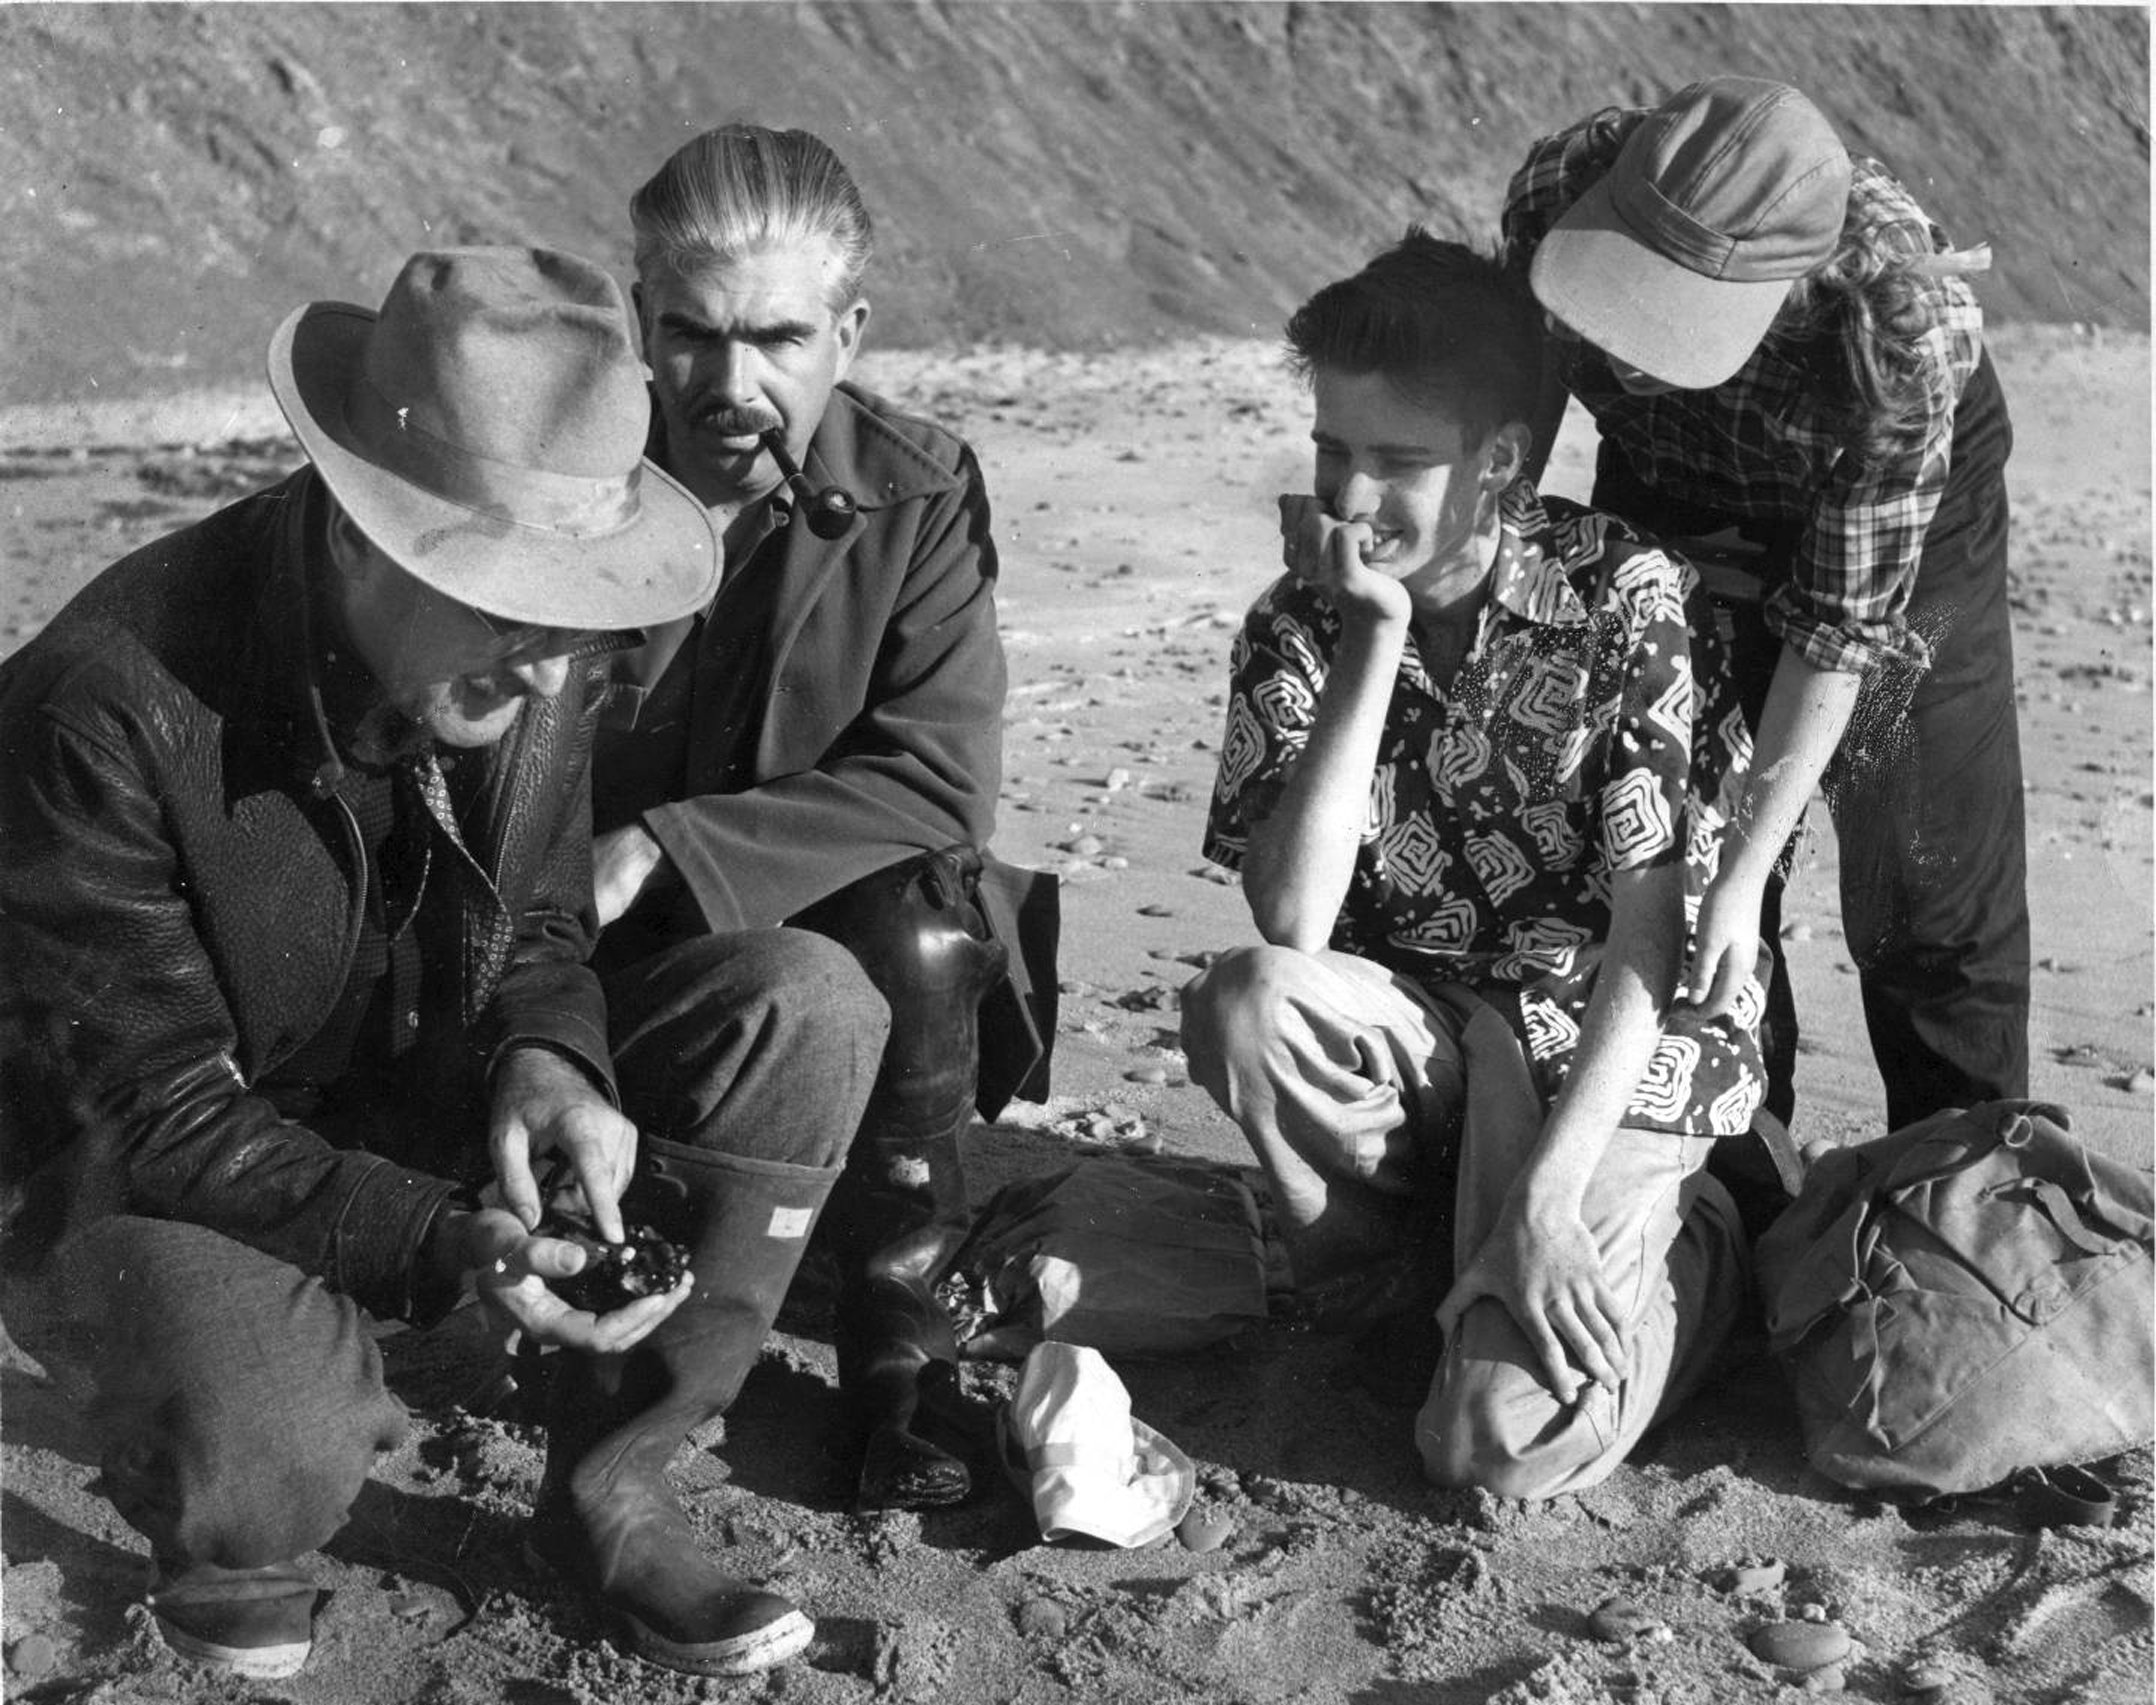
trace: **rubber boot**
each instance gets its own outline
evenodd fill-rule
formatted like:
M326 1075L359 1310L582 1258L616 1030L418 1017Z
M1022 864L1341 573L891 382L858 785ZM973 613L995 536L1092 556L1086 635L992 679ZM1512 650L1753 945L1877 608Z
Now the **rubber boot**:
M533 1546L541 1558L599 1599L615 1641L641 1658L677 1671L734 1676L770 1668L800 1653L813 1636L813 1622L787 1599L726 1575L706 1556L662 1475L688 1433L729 1407L754 1363L838 1171L751 1159L647 1139L645 1166L624 1199L624 1212L689 1251L695 1284L687 1300L635 1349L617 1356L567 1355L550 1392L547 1463L533 1526Z
M854 1408L865 1435L855 1502L861 1510L935 1507L963 1502L972 1489L967 1463L925 1436L924 1417L953 1418L963 1409L957 1378L958 1349L948 1316L932 1289L966 1230L959 1138L948 1130L930 1139L878 1146L872 1136L855 1139L871 1146L855 1205L863 1212L859 1225L903 1234L877 1246L865 1228L844 1252L835 1341L841 1389ZM893 1181L899 1176L924 1179L916 1185Z
M959 1410L956 1340L932 1289L969 1229L961 1140L971 1121L979 1069L979 1000L1005 968L1005 950L990 937L977 900L978 852L962 845L904 861L849 886L792 921L838 940L852 951L891 1009L891 1028L879 1074L827 1217L825 1238L838 1260L841 1278L836 1341L841 1389L854 1406L866 1438L856 1500L862 1509L935 1507L963 1501L972 1487L966 1463L922 1434L923 1409L951 1416Z

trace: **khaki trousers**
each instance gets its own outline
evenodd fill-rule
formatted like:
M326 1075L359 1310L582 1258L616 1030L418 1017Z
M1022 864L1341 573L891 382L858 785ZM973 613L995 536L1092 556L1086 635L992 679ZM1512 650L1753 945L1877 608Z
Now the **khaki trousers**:
M1183 1036L1192 1074L1242 1130L1267 1174L1298 1288L1322 1318L1345 1322L1434 1307L1495 1226L1509 1191L1536 1147L1545 1115L1516 1036L1496 1010L1457 984L1431 992L1358 956L1259 946L1228 952L1183 991ZM1605 1479L1651 1425L1695 1390L1742 1311L1746 1250L1733 1203L1703 1170L1713 1139L1622 1127L1614 1134L1586 1190L1582 1216L1600 1251L1609 1284L1627 1308L1627 1377L1615 1393L1590 1385L1576 1404L1562 1404L1539 1376L1528 1339L1501 1304L1485 1297L1467 1310L1445 1350L1414 1432L1426 1469L1439 1484L1483 1487L1501 1496L1541 1500Z

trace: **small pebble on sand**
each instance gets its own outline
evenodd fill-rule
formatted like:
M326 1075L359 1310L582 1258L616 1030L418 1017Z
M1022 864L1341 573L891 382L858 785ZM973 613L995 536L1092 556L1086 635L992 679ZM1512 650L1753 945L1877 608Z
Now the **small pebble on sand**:
M1234 1525L1231 1517L1223 1512L1193 1508L1181 1521L1176 1530L1179 1541L1187 1551L1205 1553L1217 1550L1232 1534Z
M2156 1094L2156 1069L2145 1067L2136 1070L2125 1079L2123 1086L2128 1093L2140 1095L2149 1095Z
M1160 1085L1166 1082L1169 1073L1165 1068L1158 1066L1148 1066L1134 1069L1124 1073L1124 1080L1135 1084Z
M1588 1618L1589 1631L1596 1639L1612 1643L1627 1643L1651 1632L1661 1625L1662 1620L1634 1602L1621 1598L1611 1598L1598 1607Z
M1801 1672L1816 1670L1841 1662L1851 1652L1852 1638L1840 1627L1826 1622L1784 1621L1763 1626L1750 1635L1749 1645L1759 1659L1783 1669Z
M47 1674L57 1663L57 1650L53 1641L44 1634L34 1633L25 1636L13 1643L7 1650L7 1667L10 1673L27 1681Z
M1928 1662L1920 1661L1911 1664L1903 1671L1899 1681L1899 1692L1902 1697L1919 1701L1935 1699L1946 1691L1951 1681L1951 1674L1944 1667Z
M1778 1559L1738 1564L1731 1569L1728 1583L1730 1591L1740 1594L1768 1592L1780 1587L1786 1579L1787 1565Z
M1016 1620L1019 1631L1023 1636L1061 1639L1068 1630L1068 1613L1062 1605L1051 1599L1034 1597L1019 1605Z

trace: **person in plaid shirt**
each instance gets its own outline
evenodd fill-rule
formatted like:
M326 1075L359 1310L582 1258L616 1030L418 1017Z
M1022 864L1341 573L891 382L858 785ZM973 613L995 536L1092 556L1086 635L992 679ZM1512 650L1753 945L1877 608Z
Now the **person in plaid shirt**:
M1538 496L1526 467L1541 337L1532 298L1490 260L1416 230L1356 275L1325 287L1289 321L1289 348L1314 393L1315 488L1281 500L1287 573L1256 601L1234 648L1229 711L1204 850L1238 869L1264 944L1223 954L1184 990L1182 1031L1193 1075L1241 1127L1269 1176L1301 1298L1316 1318L1358 1328L1395 1367L1430 1375L1415 1437L1438 1481L1538 1499L1595 1483L1693 1386L1734 1319L1745 1246L1734 1203L1702 1168L1717 1137L1747 1131L1764 1089L1757 1030L1764 994L1748 977L1727 1014L1673 1004L1691 905L1713 876L1726 812L1744 795L1750 743L1713 616L1692 570L1612 518Z
M1786 1121L1793 1107L1794 1014L1779 950L1779 857L1823 777L1840 847L1842 914L1893 1129L1942 1108L2026 1094L2029 961L2023 808L2005 558L2010 427L1965 273L1989 264L1984 250L1957 253L1882 165L1848 155L1825 118L1797 91L1776 83L1721 77L1691 85L1654 110L1603 110L1532 146L1510 185L1502 222L1505 264L1541 299L1549 335L1542 426L1554 429L1568 391L1592 413L1602 437L1592 501L1672 540L1724 537L1747 552L1764 599L1740 614L1739 669L1758 740L1753 782L1700 921L1685 988L1708 1012L1727 1009L1763 935L1775 953L1768 1019L1771 1111Z

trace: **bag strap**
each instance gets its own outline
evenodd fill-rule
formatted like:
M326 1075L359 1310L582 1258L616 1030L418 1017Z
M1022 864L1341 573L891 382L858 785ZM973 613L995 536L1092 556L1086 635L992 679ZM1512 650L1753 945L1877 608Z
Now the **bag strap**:
M2117 1516L2118 1492L2090 1470L2070 1464L2020 1469L2007 1483L2014 1494L2017 1513L2028 1526L2039 1528L2066 1526L2111 1527Z
M2040 1178L2017 1178L2000 1181L1985 1187L1981 1194L1984 1198L2030 1201L2041 1208L2060 1236L2083 1255L2094 1258L2109 1254L2116 1245L2090 1234L2072 1198L2056 1181Z
M1767 1153L1783 1190L1793 1200L1801 1190L1808 1167L1806 1157L1784 1123L1769 1111L1761 1107L1753 1116L1751 1130Z
M1988 1487L1922 1500L1923 1511L1947 1516L1994 1511L2030 1529L2039 1530L2065 1526L2112 1527L2118 1514L2119 1492L2089 1468L2072 1465L2051 1465L2019 1468L2006 1478Z

